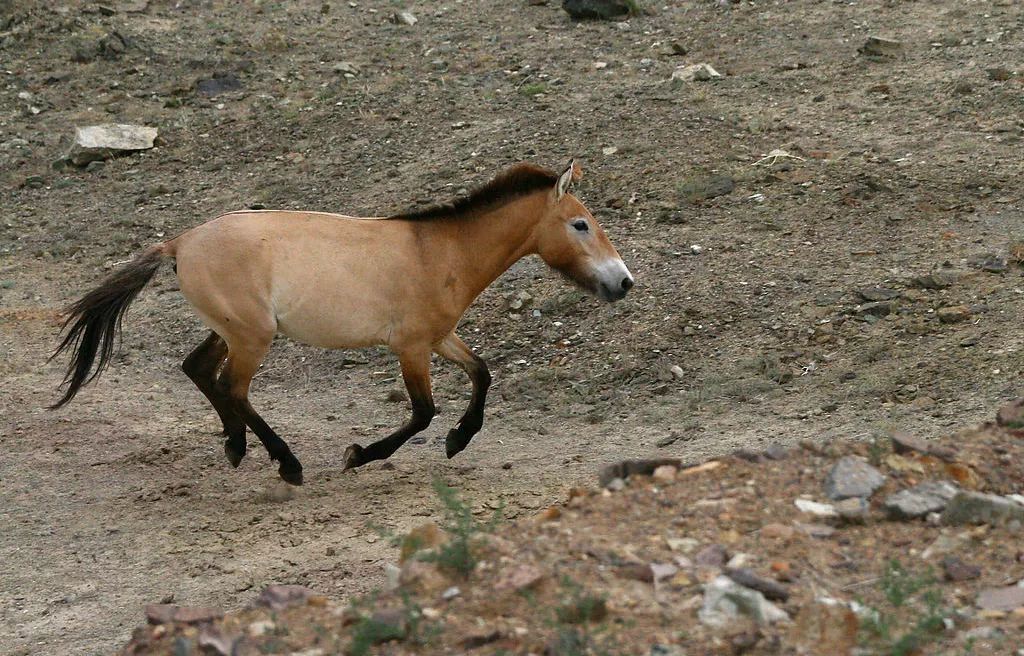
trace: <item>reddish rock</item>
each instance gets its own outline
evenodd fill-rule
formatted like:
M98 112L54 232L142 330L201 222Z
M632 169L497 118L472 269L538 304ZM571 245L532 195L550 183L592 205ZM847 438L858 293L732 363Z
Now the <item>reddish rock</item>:
M531 564L521 564L508 569L504 570L499 576L494 585L495 590L502 592L519 592L536 587L546 576L543 570L536 566Z
M403 563L417 553L421 551L434 549L447 541L447 536L435 523L431 522L413 528L402 540L399 562Z
M789 634L789 639L797 648L797 653L810 655L849 656L857 644L859 621L855 613L845 604L831 600L819 600L804 606Z
M537 514L537 520L543 522L559 520L562 516L562 510L557 506L551 506Z
M783 581L792 581L794 576L790 563L786 561L773 561L770 565L770 569L775 575L778 580Z
M760 533L761 537L769 539L775 539L790 540L795 534L795 530L793 527L785 525L772 523L766 525L761 528Z

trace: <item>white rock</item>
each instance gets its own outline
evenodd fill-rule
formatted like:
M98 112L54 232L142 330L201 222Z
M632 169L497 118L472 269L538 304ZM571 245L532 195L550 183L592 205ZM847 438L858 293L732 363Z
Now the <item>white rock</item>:
M412 12L404 11L402 12L396 12L393 16L393 22L403 25L411 26L416 24L418 20Z
M103 160L121 154L153 148L158 132L157 128L124 124L103 124L76 128L74 143L67 157L75 166L83 166L93 161Z
M838 514L833 505L820 503L803 499L796 499L794 502L797 508L802 512L821 517L837 517Z
M359 71L358 67L354 63L347 61L335 63L332 69L335 73L358 75Z
M258 637L266 634L275 629L275 622L268 620L261 620L251 623L247 628L247 630L250 635L254 637Z
M671 81L678 81L689 82L698 81L707 81L724 77L719 73L710 65L706 63L697 63L699 64L683 65L678 67L672 72Z
M665 540L671 550L683 553L689 553L695 550L701 543L697 540L689 537L679 538L670 537Z
M741 616L749 617L759 624L770 624L778 622L788 622L790 618L786 612L765 599L762 593L740 585L726 576L719 576L706 586L702 607L698 614L700 621L705 624L717 628L723 628L733 624Z
M726 567L732 569L746 568L753 558L750 554L742 553L737 553L727 562Z

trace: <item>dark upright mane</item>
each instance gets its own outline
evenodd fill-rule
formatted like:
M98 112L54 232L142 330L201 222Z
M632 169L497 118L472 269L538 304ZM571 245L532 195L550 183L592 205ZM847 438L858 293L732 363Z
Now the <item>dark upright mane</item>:
M552 171L527 163L519 163L503 172L486 184L476 189L466 196L460 197L447 203L432 205L422 209L411 209L387 218L415 221L427 221L441 219L456 219L467 218L486 210L540 190L553 188L558 180L558 175Z

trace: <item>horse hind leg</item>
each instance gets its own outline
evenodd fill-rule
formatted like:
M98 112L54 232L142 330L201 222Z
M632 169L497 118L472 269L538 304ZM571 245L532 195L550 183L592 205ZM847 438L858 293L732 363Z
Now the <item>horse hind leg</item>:
M229 342L227 360L218 379L218 387L229 400L237 416L244 422L241 430L229 436L229 442L239 434L244 438L244 426L248 425L258 437L266 449L271 459L279 462L278 473L284 481L293 485L301 485L303 481L302 466L288 446L253 408L248 398L251 381L259 365L269 350L272 335L263 341Z
M217 385L217 373L228 351L226 342L215 332L211 331L210 335L186 357L182 364L182 369L209 401L219 416L223 427L223 435L227 436L224 446L225 454L233 467L237 467L246 454L245 423L237 414L230 399Z

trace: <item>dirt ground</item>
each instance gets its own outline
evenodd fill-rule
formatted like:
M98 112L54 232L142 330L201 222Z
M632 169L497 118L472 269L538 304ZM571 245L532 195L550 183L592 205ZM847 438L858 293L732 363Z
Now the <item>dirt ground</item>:
M0 224L0 559L0 653L108 653L125 641L148 601L238 608L268 583L300 583L339 597L376 588L394 554L377 529L406 529L437 513L429 483L440 475L484 511L503 502L512 518L546 506L610 461L653 454L696 460L733 449L806 438L863 440L897 427L928 437L979 421L1020 391L1023 210L1019 188L1024 8L1009 0L990 2L664 2L625 22L572 23L556 2L258 2L183 1L39 3L15 0L0 5L0 187L4 196ZM556 167L575 155L585 168L578 194L601 221L638 279L631 296L612 307L582 296L533 259L514 266L471 307L459 332L490 363L495 380L484 430L457 460L444 460L442 438L468 400L468 381L446 364L434 367L439 413L424 445L407 445L388 462L341 474L341 453L352 442L366 443L405 420L406 406L388 401L398 364L384 351L326 353L281 340L255 381L253 403L288 441L306 468L302 489L284 489L258 447L237 471L225 462L213 412L177 367L204 332L164 271L128 314L121 354L104 377L61 412L49 412L63 364L45 362L57 339L59 309L141 248L225 211L255 206L379 214L455 195L520 159ZM53 166L67 150L75 126L107 122L148 124L160 128L160 146L87 171ZM669 82L677 65L709 62L725 77L703 82ZM857 51L873 33L902 42L894 57L865 56ZM217 77L241 86L210 97L196 83ZM728 176L733 191L708 199L708 176ZM412 27L389 20L400 9L419 18ZM509 298L528 291L526 309L510 310Z

